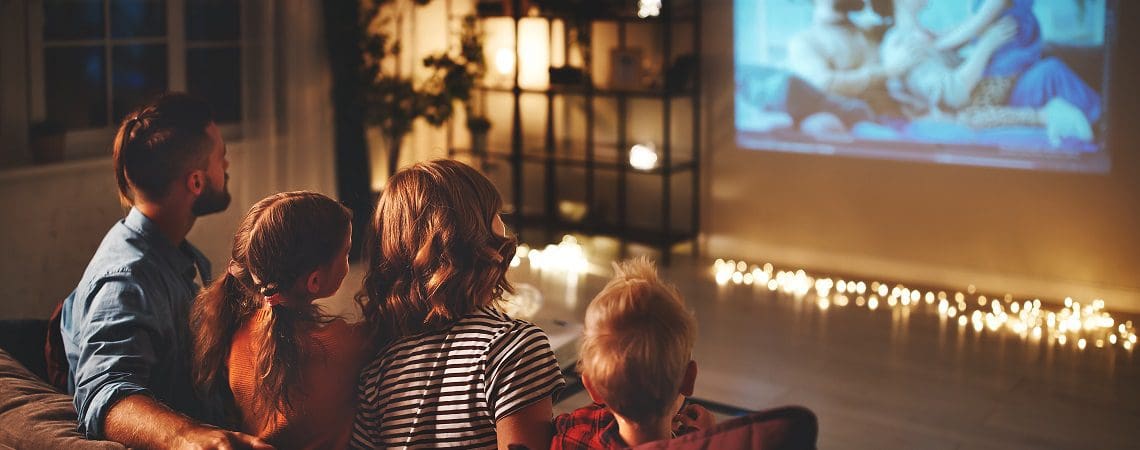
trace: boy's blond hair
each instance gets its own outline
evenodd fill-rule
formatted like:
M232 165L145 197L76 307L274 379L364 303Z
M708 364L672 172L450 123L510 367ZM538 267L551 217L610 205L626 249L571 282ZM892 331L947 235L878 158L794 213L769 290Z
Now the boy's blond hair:
M647 423L673 413L669 408L677 400L696 337L696 319L688 309L676 288L661 281L652 262L643 257L614 265L616 275L593 300L586 311L585 330L581 345L578 366L580 373L587 379L596 395L615 413L638 423Z

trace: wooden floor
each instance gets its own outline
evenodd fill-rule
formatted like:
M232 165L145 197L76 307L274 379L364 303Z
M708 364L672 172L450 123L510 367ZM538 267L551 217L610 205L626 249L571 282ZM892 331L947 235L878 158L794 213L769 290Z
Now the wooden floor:
M694 352L699 368L695 397L750 410L793 404L807 406L819 416L821 449L1091 449L1140 448L1140 365L1134 352L1116 346L1077 348L1073 341L1061 346L1047 339L1035 340L1000 330L978 332L939 317L936 306L924 304L907 308L840 306L821 308L813 300L780 295L758 286L716 285L709 262L679 257L662 273L678 286L699 319L699 338ZM573 322L580 322L589 300L601 289L611 272L607 264L593 264L591 274L572 278L558 272L529 270L527 262L510 273L513 282L533 285L543 293L544 301L533 321L554 334L574 334ZM589 399L580 393L555 406L559 413L587 403ZM573 359L573 342L561 338L559 358Z

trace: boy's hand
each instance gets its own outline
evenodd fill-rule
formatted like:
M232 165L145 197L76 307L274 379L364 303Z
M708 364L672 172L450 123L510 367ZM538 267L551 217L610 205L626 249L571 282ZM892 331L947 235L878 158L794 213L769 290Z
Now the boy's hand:
M689 432L709 429L715 426L715 418L708 410L701 406L696 404L688 404L677 414L674 420L674 432L678 434L683 434Z

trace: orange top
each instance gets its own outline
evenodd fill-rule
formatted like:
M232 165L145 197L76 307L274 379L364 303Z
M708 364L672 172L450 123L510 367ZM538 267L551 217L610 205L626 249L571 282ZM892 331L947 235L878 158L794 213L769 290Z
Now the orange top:
M278 448L317 449L339 449L348 447L357 403L356 385L366 352L365 333L363 329L338 319L309 331L309 339L300 340L306 345L309 359L302 372L303 385L293 401L294 412L277 415L271 423L253 412L255 382L258 378L254 366L257 342L253 337L257 334L266 333L271 310L266 306L254 314L239 327L232 342L228 360L230 388L241 417L242 431L266 439Z

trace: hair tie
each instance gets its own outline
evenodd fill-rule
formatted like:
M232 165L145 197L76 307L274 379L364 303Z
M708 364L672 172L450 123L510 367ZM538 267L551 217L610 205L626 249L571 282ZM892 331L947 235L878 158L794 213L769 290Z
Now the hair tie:
M242 269L239 263L235 260L231 259L227 267L227 272L229 275L241 279L241 273Z
M278 289L276 283L269 283L258 290L263 296L267 305L271 307L284 303L285 299Z
M271 307L283 304L285 300L282 294L276 293L265 297L265 304Z

